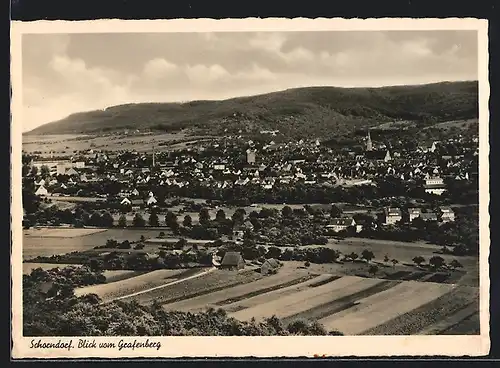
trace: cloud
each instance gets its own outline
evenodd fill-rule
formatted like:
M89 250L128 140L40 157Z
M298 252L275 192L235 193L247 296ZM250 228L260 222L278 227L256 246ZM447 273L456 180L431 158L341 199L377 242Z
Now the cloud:
M178 72L178 67L174 64L169 62L164 59L160 58L156 58L149 61L145 64L144 69L144 73L145 77L154 79L155 78L162 78L170 76L173 74Z
M23 35L23 75L24 131L75 112L102 108L112 105L133 102L160 101L181 101L197 99L219 99L309 85L370 86L425 83L443 80L477 79L477 35L473 32L447 31L357 32L247 32L142 34L107 34Z

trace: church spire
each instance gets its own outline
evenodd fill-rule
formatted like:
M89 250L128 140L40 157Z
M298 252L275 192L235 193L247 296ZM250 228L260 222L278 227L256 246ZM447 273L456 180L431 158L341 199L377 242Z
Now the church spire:
M370 134L370 130L368 130L366 146L366 151L372 151L373 147L372 146L372 142Z

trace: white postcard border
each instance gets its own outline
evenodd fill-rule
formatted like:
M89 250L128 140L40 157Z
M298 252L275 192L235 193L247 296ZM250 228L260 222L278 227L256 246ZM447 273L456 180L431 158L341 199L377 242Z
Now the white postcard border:
M289 357L340 356L477 356L488 354L490 348L489 329L489 211L489 118L488 45L488 24L486 20L467 18L429 19L394 18L364 19L319 18L313 19L297 18L293 19L275 18L233 19L117 20L11 22L11 75L12 85L11 166L12 193L11 214L12 251L11 258L12 292L12 358L46 358L195 357ZM149 341L161 341L161 349L70 349L31 349L32 340L47 342L68 341L72 339L74 346L80 337L68 338L46 337L34 339L22 336L22 216L21 165L15 164L21 162L22 138L22 60L21 35L27 33L109 33L126 32L130 33L181 32L236 32L358 30L458 30L478 30L479 76L480 166L479 170L480 192L480 317L481 335L473 336L397 336L255 337L149 337ZM107 341L118 344L120 340L132 342L136 339L144 342L147 337L95 337L96 342Z

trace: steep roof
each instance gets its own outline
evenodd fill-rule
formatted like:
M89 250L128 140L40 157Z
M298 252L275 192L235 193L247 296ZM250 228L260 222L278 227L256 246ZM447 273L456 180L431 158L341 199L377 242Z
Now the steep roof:
M342 226L350 226L354 224L354 222L353 218L349 218L345 217L346 218L336 218L332 219L330 223L331 225Z
M279 267L279 263L276 259L272 258L269 259L268 259L263 263L262 267L265 266L267 266L273 268L277 268Z
M230 251L225 253L224 257L221 263L221 265L228 266L236 266L244 262L240 252L236 252Z
M424 220L437 220L437 216L436 214L432 212L427 212L429 213L423 213L419 216Z

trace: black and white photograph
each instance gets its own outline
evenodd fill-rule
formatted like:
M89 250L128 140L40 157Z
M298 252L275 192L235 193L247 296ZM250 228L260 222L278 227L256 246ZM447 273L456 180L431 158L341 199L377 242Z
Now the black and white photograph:
M168 337L213 337L224 350L218 337L279 337L280 352L289 340L301 354L301 337L316 337L308 354L334 354L344 340L352 344L341 352L356 354L357 337L377 351L377 335L412 338L443 337L449 340L432 340L433 353L477 355L489 349L488 274L488 98L485 21L450 23L443 19L442 26L424 27L415 20L393 28L388 20L370 23L371 27L315 27L312 19L303 29L284 20L274 29L263 20L254 27L244 21L197 28L193 20L184 28L134 25L123 21L93 27L93 22L19 25L13 64L13 166L13 202L13 226L17 226L12 248L13 306L17 334L28 355L59 354L123 354L149 356L175 350ZM73 346L49 349L60 340ZM191 348L209 354L210 350L192 343ZM388 344L379 342L378 349L390 353Z

